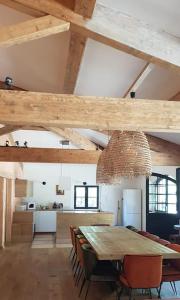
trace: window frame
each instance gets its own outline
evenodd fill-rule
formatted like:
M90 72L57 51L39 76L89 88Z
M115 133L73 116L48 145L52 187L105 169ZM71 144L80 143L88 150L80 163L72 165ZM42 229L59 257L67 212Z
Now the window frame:
M74 188L74 209L85 210L92 209L96 210L99 209L99 186L95 185L75 185ZM83 207L78 207L76 204L76 199L77 199L76 195L76 191L78 187L83 188L81 187L85 188L85 206ZM88 206L88 189L90 188L96 188L97 190L97 205L96 207L92 207Z
M179 205L177 195L177 181L167 175L156 173L153 172L151 175L152 176L166 180L165 189L166 187L166 193L160 194L162 193L158 193L158 191L155 193L153 193L149 192L150 182L149 183L149 178L147 178L146 183L146 213L149 214L170 214L177 215L179 211ZM157 196L157 198L161 195L165 195L165 202L162 202L158 201L153 203L158 207L158 205L164 204L166 205L166 209L165 211L157 210L153 212L149 210L150 204L150 203L154 204L150 201L150 195L154 195L153 194ZM168 196L171 195L176 195L176 204L173 205L176 205L176 213L169 213L168 210L168 205L172 204L171 201L168 201ZM176 184L176 194L174 194L168 193L168 183L169 181L174 182L172 183ZM158 183L157 186L158 188ZM154 185L155 187L155 184Z

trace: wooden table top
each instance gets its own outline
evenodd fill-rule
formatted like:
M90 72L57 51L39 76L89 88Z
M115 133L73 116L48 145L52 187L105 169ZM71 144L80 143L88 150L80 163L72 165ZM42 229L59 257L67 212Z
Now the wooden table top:
M151 240L124 227L102 226L80 226L79 228L91 245L95 251L99 260L121 260L126 255L134 255L132 254L139 255L162 255L164 259L180 258L180 253L177 252L171 249Z

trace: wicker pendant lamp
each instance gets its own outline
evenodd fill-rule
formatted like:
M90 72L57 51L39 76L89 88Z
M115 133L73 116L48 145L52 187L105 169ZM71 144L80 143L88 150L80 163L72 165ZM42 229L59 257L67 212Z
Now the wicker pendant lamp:
M114 131L114 132L109 142L107 148L103 152L98 162L97 169L97 178L96 180L98 184L117 184L121 182L122 177L132 177L142 175L147 176L151 176L151 158L149 145L145 135L143 132L121 131Z

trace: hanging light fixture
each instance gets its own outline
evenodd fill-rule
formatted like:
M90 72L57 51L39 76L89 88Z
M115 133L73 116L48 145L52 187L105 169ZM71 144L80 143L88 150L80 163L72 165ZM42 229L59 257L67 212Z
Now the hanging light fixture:
M130 178L142 175L147 176L147 177L151 175L151 158L149 145L145 135L143 132L121 131L114 131L106 149L104 150L99 159L97 166L97 178L96 180L98 184L119 184L123 176Z
M143 132L133 131L114 131L108 144L106 149L104 150L99 159L97 166L97 175L96 180L97 184L120 184L121 178L124 177L132 178L133 177L143 175L148 177L152 174L151 155L149 145L146 137ZM130 93L131 98L135 98L135 91Z
M60 163L60 175L58 184L56 186L56 194L59 195L64 195L65 191L70 191L71 189L71 177L69 176L64 176L63 173L63 163ZM69 146L69 141L65 140L63 140L60 142L62 146L62 150L63 148L63 146Z

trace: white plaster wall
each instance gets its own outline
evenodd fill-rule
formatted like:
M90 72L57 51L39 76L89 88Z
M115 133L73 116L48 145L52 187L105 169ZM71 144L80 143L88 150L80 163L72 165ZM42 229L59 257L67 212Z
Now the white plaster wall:
M74 185L81 185L84 181L91 185L95 184L96 176L96 165L88 165L66 164L50 164L40 164L24 163L24 178L33 181L33 200L38 204L47 205L54 202L54 201L63 203L65 209L73 209L74 205ZM61 175L66 176L71 178L71 189L65 191L65 195L61 196L57 196L55 188L56 188L56 184L59 184ZM46 185L42 185L42 181L46 181Z
M63 203L65 209L74 209L74 185L81 185L85 181L88 185L92 185L96 184L96 165L63 164L61 169L61 164L40 164L24 163L24 178L30 180L34 181L33 188L33 200L38 204L47 205L54 202L54 201ZM130 188L134 188L141 189L142 193L142 226L144 230L146 227L146 178L143 176L132 179L122 179L120 185L110 186L100 186L100 209L104 211L112 211L115 216L115 224L122 225L122 195L123 189ZM65 196L56 196L55 185L59 183L60 177L61 175L71 177L71 188L69 191L65 191ZM153 171L156 172L169 175L175 178L176 176L176 167L153 167ZM46 185L42 185L42 181L46 181L48 183Z

